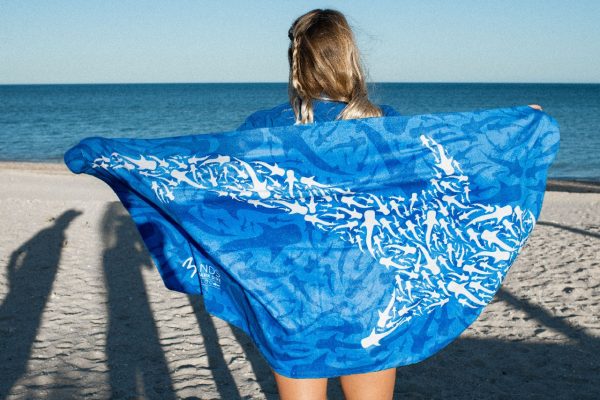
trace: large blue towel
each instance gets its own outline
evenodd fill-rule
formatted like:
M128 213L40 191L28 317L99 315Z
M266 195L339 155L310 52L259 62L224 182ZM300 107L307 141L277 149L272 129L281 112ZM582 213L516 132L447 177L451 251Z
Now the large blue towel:
M329 377L374 371L419 362L445 347L473 322L492 299L531 232L542 207L548 169L560 145L557 123L543 112L524 106L471 112L375 118L154 139L126 139L88 138L65 153L65 162L73 172L91 174L110 185L130 213L168 289L203 295L207 311L246 331L273 369L283 375L296 378Z

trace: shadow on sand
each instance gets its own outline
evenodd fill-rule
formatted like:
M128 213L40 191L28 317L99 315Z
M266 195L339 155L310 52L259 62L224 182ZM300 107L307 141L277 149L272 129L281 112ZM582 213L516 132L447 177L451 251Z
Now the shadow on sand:
M133 222L119 202L109 203L103 217L102 230L105 247L103 261L108 300L109 314L107 341L107 352L112 398L122 398L137 397L163 399L176 398L164 353L161 347L154 318L150 308L142 276L142 268L154 268L150 257ZM232 375L227 366L222 350L219 345L217 331L199 296L188 296L203 336L208 360L221 399L237 399L241 398ZM275 383L268 366L254 347L244 346L248 358L253 366L257 380L268 399L277 399ZM235 333L250 343L249 339L239 329L232 327Z
M7 266L7 274L9 291L0 307L0 399L5 398L15 383L26 371L28 361L30 357L32 345L36 337L44 310L58 269L65 239L65 232L69 225L81 212L72 209L65 212L53 220L53 224L49 227L41 230L11 253Z
M595 238L600 238L600 233L595 232L575 227L573 227L557 223L546 221L538 221L537 224L539 225L552 227L565 230L574 233Z
M544 309L502 288L496 295L496 299L524 312L538 324L537 331L548 329L559 332L569 338L568 344L537 343L466 338L457 340L435 356L416 364L399 368L395 398L428 399L544 399L600 399L600 359L600 338L594 337ZM153 268L150 258L133 223L120 204L115 201L106 210L102 225L105 247L103 262L108 298L109 315L106 352L108 359L110 389L114 398L145 398L168 399L177 398L142 279L141 268ZM57 218L52 227L42 230L13 253L8 264L10 291L0 307L0 393L5 395L25 371L30 352L59 262L65 229L78 213L72 209ZM208 358L220 399L242 399L226 362L213 321L204 309L201 298L191 295L189 299L203 336ZM246 334L237 328L230 325L236 339L245 351L264 396L269 399L278 399L275 381L268 365ZM328 392L330 399L343 399L338 379L330 379ZM506 320L506 328L510 329L512 321Z
M147 250L141 245L139 236L131 219L118 202L108 204L102 220L102 237L105 247L102 260L108 305L108 321L106 345L106 352L112 398L127 398L172 399L176 398L165 356L160 344L157 327L150 307L142 275L142 268L154 268Z
M571 326L561 318L552 315L544 309L526 300L521 299L502 288L495 298L527 313L529 319L535 319L542 329L550 329L560 332L571 339L570 344L532 343L465 338L457 340L438 354L420 363L399 368L396 389L396 398L451 399L545 398L550 395L554 398L600 398L600 385L596 379L600 374L600 361L596 356L600 351L600 339L588 335L581 329ZM216 329L199 296L189 296L206 348L208 359L221 399L237 399L241 398L220 346ZM245 351L266 399L278 399L276 385L269 366L245 333L239 329L229 325L236 339ZM123 253L115 261L115 268L125 260L130 260L142 241L129 217L120 217L115 207L111 212L122 232L118 235L119 241L126 241L116 247ZM338 379L330 379L328 391L330 399L343 399ZM145 249L135 257L142 257L147 266L148 261ZM120 276L119 280L141 279L137 274L131 277ZM146 302L145 293L129 291L143 297ZM120 283L129 287L132 283ZM512 321L506 321L508 328ZM155 333L155 326L150 330Z

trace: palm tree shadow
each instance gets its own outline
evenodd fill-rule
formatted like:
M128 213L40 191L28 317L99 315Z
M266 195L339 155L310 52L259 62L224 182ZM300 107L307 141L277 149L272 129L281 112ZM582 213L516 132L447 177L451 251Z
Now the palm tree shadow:
M26 371L27 363L30 357L32 345L36 337L40 323L59 265L63 247L65 243L65 233L70 223L82 212L72 209L63 213L53 221L53 225L40 231L12 252L7 266L9 291L0 308L0 398L6 398L15 383Z
M111 398L124 398L139 397L153 399L175 399L175 395L166 359L159 340L158 332L150 306L142 275L142 268L153 268L153 264L146 250L141 244L140 238L130 217L119 202L112 202L107 206L102 221L102 236L105 247L102 260L108 304L108 320L106 350L111 394Z

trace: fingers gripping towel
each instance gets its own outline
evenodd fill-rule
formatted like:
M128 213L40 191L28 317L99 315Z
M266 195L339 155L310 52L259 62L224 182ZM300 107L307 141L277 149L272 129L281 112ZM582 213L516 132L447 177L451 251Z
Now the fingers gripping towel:
M497 291L530 234L542 207L547 171L558 150L559 132L555 121L545 113L525 106L470 112L375 118L156 139L128 139L88 138L65 153L65 162L74 173L87 173L105 181L113 189L133 219L168 289L203 295L207 311L246 331L271 366L282 375L298 378L329 377L380 370L418 362L441 350L472 324Z

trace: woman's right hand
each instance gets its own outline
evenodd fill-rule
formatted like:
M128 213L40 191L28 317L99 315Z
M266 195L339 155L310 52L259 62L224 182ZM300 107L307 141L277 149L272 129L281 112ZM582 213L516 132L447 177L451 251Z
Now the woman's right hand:
M530 104L529 107L534 108L534 109L542 111L542 107L536 104Z

